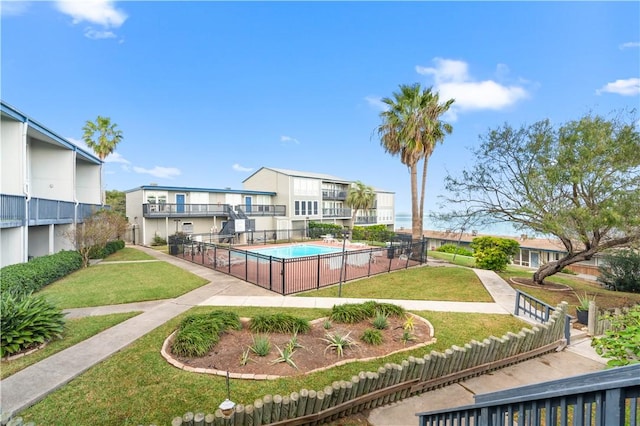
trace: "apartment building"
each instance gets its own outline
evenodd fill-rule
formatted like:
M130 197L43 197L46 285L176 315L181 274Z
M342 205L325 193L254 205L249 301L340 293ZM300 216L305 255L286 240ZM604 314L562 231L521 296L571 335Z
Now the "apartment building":
M353 181L325 174L266 167L262 167L243 181L243 188L257 190L269 190L275 193L274 200L276 204L285 206L286 215L275 218L274 229L304 229L309 221L338 224L347 227L354 226L366 226L383 224L393 231L395 215L395 193L375 188L376 195L373 207L365 211L358 210L355 221L352 225L352 210L345 204L348 190Z
M304 230L310 221L334 223L347 226L351 223L351 209L344 205L350 181L326 175L263 167L243 181L243 189L224 189L162 186L155 184L141 186L126 191L126 214L132 228L132 239L138 244L150 245L156 236L165 239L177 233L189 234L207 241L226 240L226 236L234 236L233 241L241 243L253 241L255 231L274 231L268 239L287 238L289 230ZM394 192L377 190L374 208L367 211L359 211L355 221L357 225L385 224L392 231L394 222Z
M66 249L74 249L74 245L67 235L76 223L80 223L102 205L101 178L102 162L95 156L85 151L5 102L0 100L0 266L26 262L29 258L51 254Z
M272 229L272 218L286 215L285 207L274 203L275 193L270 191L222 189L166 186L149 184L125 191L126 197L126 214L132 229L132 239L137 244L150 245L156 236L165 239L172 235L179 233L200 235L209 234L211 240L220 235L235 235L238 242L246 242L248 234L257 229Z

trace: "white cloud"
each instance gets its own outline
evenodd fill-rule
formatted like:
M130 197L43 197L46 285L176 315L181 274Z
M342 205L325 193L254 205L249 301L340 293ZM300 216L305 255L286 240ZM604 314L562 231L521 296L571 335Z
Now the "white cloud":
M280 137L281 142L286 143L284 144L291 142L289 143L299 144L300 142L295 138L288 136L284 136L284 135Z
M636 48L640 47L640 42L626 42L619 45L619 49L624 50L622 49L632 48Z
M24 1L2 1L0 5L0 16L16 16L23 15L28 10L30 6L30 2Z
M136 173L143 174L148 174L155 177L162 178L168 178L170 179L181 174L181 172L179 169L171 167L166 167L156 166L152 169L146 169L138 166L132 168Z
M249 172L253 170L253 168L244 167L237 163L236 163L232 165L232 169L235 171L242 172Z
M121 26L127 18L126 13L115 8L112 1L108 0L85 0L81 1L75 0L57 0L56 5L57 9L63 13L72 16L74 25L84 21L99 25L107 28L116 28Z
M116 34L111 31L99 31L94 29L90 27L87 27L84 32L85 37L95 40L99 39L116 38Z
M381 111L385 111L388 110L388 105L383 102L382 103L382 98L373 96L366 96L364 99L370 106L376 109Z
M416 71L420 74L433 76L435 84L434 89L439 93L441 102L453 98L456 102L451 106L449 117L455 119L458 111L477 110L501 110L511 106L523 99L527 98L529 94L525 87L518 85L505 85L492 80L476 81L470 76L467 63L463 61L439 58L434 58L435 67L416 66ZM496 74L501 78L506 77L509 72L508 67L504 64L498 64Z
M604 92L617 94L625 96L634 96L640 94L640 78L630 78L628 79L620 79L610 83L608 83L600 89L599 88L596 92L598 95Z
M105 162L110 163L130 164L130 162L123 157L118 153L117 152L113 152L113 153L109 155L105 158Z

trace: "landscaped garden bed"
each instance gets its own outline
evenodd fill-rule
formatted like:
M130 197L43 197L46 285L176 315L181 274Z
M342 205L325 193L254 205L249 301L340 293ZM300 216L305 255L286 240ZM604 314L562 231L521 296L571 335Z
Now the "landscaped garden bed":
M399 309L397 315L380 313L372 304L372 314L366 317L350 317L347 324L336 313L340 309L349 312L351 308L357 309L367 304L335 306L330 317L318 319L308 322L308 330L301 332L268 332L263 328L260 333L255 331L255 319L242 319L240 329L229 328L219 335L219 340L203 356L186 356L175 353L175 333L168 337L163 346L163 355L174 365L189 371L212 374L224 375L228 372L233 378L265 379L309 373L356 361L370 360L435 343L433 327L427 320Z

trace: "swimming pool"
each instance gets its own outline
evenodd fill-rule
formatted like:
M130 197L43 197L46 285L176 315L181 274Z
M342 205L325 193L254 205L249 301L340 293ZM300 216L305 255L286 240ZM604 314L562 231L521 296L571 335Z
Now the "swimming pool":
M256 249L249 250L249 252L257 253L262 255L280 258L293 258L309 256L314 256L323 254L336 253L341 251L341 249L329 247L310 245L292 245L294 246L274 247L272 248Z

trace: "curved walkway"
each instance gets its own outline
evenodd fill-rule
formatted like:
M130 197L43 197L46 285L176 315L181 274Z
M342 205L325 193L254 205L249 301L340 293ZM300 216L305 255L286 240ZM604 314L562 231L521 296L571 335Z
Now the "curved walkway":
M112 306L68 310L69 317L104 314L118 312L144 311L139 315L123 322L0 381L0 402L3 424L4 420L41 400L49 393L61 387L91 367L173 318L197 305L220 306L273 306L310 308L315 307L329 307L341 303L357 303L370 299L326 298L316 298L281 296L233 277L193 263L141 246L135 247L159 259L189 271L208 280L208 284L174 299ZM515 303L515 291L492 271L474 270L496 302L492 303L417 301L413 300L386 300L412 310L423 310L511 314Z

